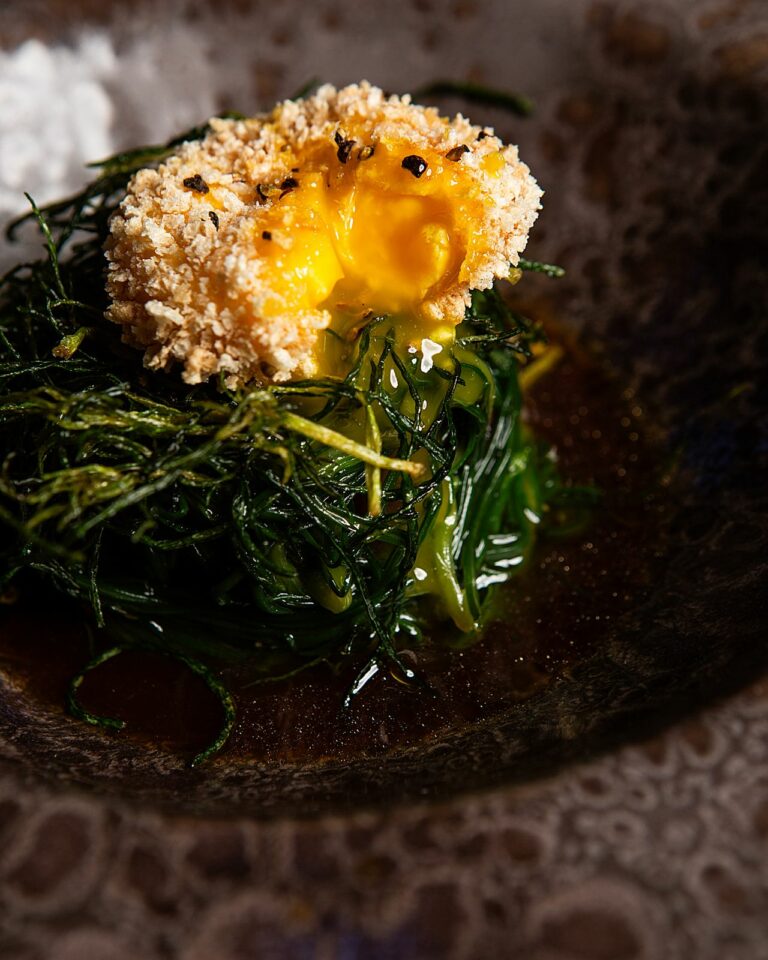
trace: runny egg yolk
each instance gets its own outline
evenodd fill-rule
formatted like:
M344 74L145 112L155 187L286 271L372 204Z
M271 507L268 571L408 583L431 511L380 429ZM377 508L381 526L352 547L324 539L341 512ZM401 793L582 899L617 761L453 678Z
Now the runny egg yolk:
M331 327L341 334L367 313L393 315L414 342L424 337L446 337L454 326L436 321L430 313L430 302L457 281L479 201L468 189L469 179L461 164L432 150L404 165L402 161L412 153L404 142L379 142L370 146L357 141L343 161L332 142L307 156L293 155L291 177L270 188L255 234L256 253L269 273L272 293L262 308L265 319L287 309L301 311L327 309L332 315Z

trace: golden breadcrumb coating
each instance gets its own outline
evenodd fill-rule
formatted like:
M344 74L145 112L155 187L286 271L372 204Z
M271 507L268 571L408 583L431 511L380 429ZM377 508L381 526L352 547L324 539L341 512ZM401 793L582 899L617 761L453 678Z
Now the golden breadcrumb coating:
M540 205L541 191L514 146L504 146L492 132L473 125L460 115L449 121L438 113L364 83L337 90L328 84L306 99L281 103L269 114L246 120L213 119L205 139L186 143L157 168L136 172L113 219L107 248L109 319L122 325L124 341L145 350L145 365L162 370L181 363L185 382L197 383L221 372L229 386L316 376L323 372L319 342L337 314L387 313L400 318L415 343L425 336L445 340L463 317L471 289L485 289L516 265Z

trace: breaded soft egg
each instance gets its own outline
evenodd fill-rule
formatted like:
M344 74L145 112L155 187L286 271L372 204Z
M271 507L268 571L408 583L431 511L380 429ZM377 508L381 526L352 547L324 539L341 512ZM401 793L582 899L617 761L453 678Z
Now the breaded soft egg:
M453 120L364 83L337 90L328 84L306 99L281 103L270 114L246 120L212 119L207 137L184 145L156 169L143 169L134 176L112 222L108 246L109 319L122 325L126 342L144 349L147 367L165 369L180 363L185 381L195 384L221 372L229 386L318 376L325 373L320 346L322 332L342 317L389 313L415 344L427 337L444 343L463 317L471 289L485 289L517 263L538 210L541 192L516 149L458 115Z

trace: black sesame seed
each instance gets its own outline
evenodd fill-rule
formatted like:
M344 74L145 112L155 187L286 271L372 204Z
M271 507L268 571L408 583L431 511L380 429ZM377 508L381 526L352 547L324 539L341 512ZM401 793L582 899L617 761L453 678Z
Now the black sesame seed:
M476 140L480 141L484 139L489 135L485 130L481 130L478 134Z
M375 151L375 145L367 145L360 148L358 152L358 160L363 161L370 159L373 155Z
M339 131L337 130L334 135L334 140L337 146L337 157L340 163L346 164L356 142L354 139L345 139Z
M261 235L264 240L269 242L272 238L272 234L269 230L264 230Z
M293 177L289 177L284 179L280 185L281 191L286 192L294 189L299 186L299 181Z
M449 150L445 155L448 160L455 162L460 161L463 155L469 151L469 147L465 144L461 144Z
M428 168L427 162L421 157L417 155L408 155L402 161L401 166L412 174L415 178L420 178Z
M199 193L204 194L209 192L209 186L203 179L199 173L194 175L183 180L183 185L187 188Z
M216 212L212 210L208 211L208 216L211 222L218 231L219 228L219 218Z

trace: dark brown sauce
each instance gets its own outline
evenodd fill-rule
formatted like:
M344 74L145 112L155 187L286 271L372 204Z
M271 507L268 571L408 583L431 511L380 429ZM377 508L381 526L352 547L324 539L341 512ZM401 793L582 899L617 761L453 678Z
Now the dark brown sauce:
M585 533L566 541L540 540L528 569L504 588L496 616L477 643L463 650L452 650L437 641L412 654L412 662L429 689L408 687L384 669L373 677L345 711L341 706L355 671L336 674L320 666L282 683L251 685L247 669L229 670L226 679L236 698L239 719L223 755L270 761L312 761L377 754L423 742L469 724L490 720L531 695L605 642L614 621L643 598L662 552L665 503L661 458L647 421L634 399L592 361L571 353L530 391L527 416L537 435L557 448L562 474L577 483L597 486L605 495ZM120 736L149 740L185 754L201 749L215 734L221 721L221 707L199 678L178 663L158 655L136 652L121 655L90 674L81 687L81 702L93 712L122 718L128 723ZM48 708L63 709L69 682L89 657L88 633L81 622L62 620L61 613L34 611L34 597L0 610L0 669Z

